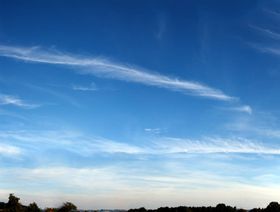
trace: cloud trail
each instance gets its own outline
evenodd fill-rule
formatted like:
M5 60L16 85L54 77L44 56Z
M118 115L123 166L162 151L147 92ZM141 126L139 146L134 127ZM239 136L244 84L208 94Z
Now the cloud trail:
M15 146L4 144L0 144L0 156L6 156L10 157L19 156L21 153L21 149Z
M252 109L249 105L242 105L244 106L237 107L229 108L229 110L237 111L238 112L242 112L250 114L252 114L253 110Z
M94 84L96 83L92 83L88 86L80 85L73 85L72 88L73 90L80 91L97 91L98 89L96 85Z
M178 79L156 73L152 73L141 68L137 68L127 65L112 62L109 60L102 59L97 57L88 58L81 55L73 55L60 52L47 50L37 47L24 48L22 47L15 47L0 45L0 55L6 57L12 58L28 62L44 63L70 66L79 68L79 71L86 74L90 74L101 77L111 78L153 86L159 87L182 92L186 94L198 96L213 99L224 101L232 101L237 98L232 97L219 90L197 82Z
M268 53L273 54L279 56L280 56L280 49L279 48L271 47L257 47L259 50L265 53Z
M207 138L197 140L180 138L164 138L156 142L156 147L159 151L171 154L172 153L178 153L205 154L220 153L255 154L263 154L280 155L280 148L278 147L268 146L264 145L260 142L244 138L229 138L209 137L205 137Z
M19 107L25 108L27 109L31 109L39 107L39 105L26 103L25 101L15 96L10 95L0 94L0 105L13 105Z
M266 35L276 40L279 40L280 38L280 34L269 29L265 28L257 27L259 26L250 25L250 27L264 34L265 35Z
M63 131L0 131L0 140L5 141L28 152L33 151L49 151L49 149L64 150L79 155L90 157L96 154L115 154L140 155L157 155L180 154L218 154L222 153L239 154L253 154L276 155L280 155L280 146L274 145L268 145L261 142L240 137L206 137L198 139L167 137L158 136L158 138L142 140L141 146L112 140L101 137L88 136L78 133Z

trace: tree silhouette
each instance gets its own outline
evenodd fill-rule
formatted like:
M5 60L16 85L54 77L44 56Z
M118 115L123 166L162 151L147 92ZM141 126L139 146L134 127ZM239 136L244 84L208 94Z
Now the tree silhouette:
M15 195L11 193L9 196L9 199L7 204L6 205L6 211L11 212L19 212L23 211L23 207L22 206L19 202L20 198L16 197Z
M74 204L70 202L67 202L63 204L58 210L58 212L68 212L77 210L77 208Z
M35 202L32 203L31 202L27 208L27 212L40 212L41 211Z
M271 202L267 207L265 210L265 212L280 212L280 206L278 202Z

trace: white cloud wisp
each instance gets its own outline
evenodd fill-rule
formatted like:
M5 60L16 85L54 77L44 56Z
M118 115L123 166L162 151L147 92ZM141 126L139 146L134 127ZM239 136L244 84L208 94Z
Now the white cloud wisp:
M89 86L77 85L73 85L72 88L73 90L78 91L94 91L98 90L97 85L96 87L95 83L91 83Z
M238 137L220 138L222 137L207 137L199 139L178 138L170 137L160 137L150 140L142 141L142 146L138 145L115 141L100 137L90 137L77 133L61 131L32 131L28 132L24 131L2 131L0 134L0 139L14 145L15 147L20 146L22 150L29 151L49 151L49 149L64 150L84 157L90 157L98 153L115 154L142 155L157 155L180 154L218 154L222 153L239 154L252 154L275 155L280 155L280 146L274 145L267 145L262 142L244 138ZM58 144L57 140L61 141Z
M230 138L208 137L201 139L197 140L180 138L168 138L163 138L155 142L157 151L171 154L172 153L179 153L202 154L209 154L222 153L245 154L263 154L280 155L280 148L272 146L266 146L260 142L248 139L242 138L236 137L238 138Z
M175 78L167 77L169 76L149 72L141 68L135 68L131 66L115 63L108 60L97 58L98 57L89 58L79 55L77 56L56 51L45 50L38 47L23 48L21 47L15 47L0 45L0 55L6 57L12 58L28 62L44 63L51 64L71 66L79 67L79 70L86 74L90 74L98 76L139 83L178 91L188 94L202 97L224 101L231 101L237 99L230 96L219 90L202 84L197 82L182 80Z
M230 108L230 110L237 111L237 112L241 112L245 113L252 114L253 110L252 109L249 105L242 105L244 106Z
M0 105L13 105L18 107L27 108L25 109L30 109L35 108L40 106L35 104L30 104L19 98L15 96L9 95L0 94Z

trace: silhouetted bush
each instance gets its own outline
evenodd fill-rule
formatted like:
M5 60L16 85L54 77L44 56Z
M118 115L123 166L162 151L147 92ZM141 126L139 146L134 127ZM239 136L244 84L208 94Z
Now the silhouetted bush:
M280 204L279 206L278 202L271 202L264 211L267 212L280 212Z
M58 212L65 212L76 211L77 209L77 208L74 204L70 202L67 202L63 204L58 210Z
M30 204L29 205L27 208L27 212L40 212L41 211L35 202L34 202Z

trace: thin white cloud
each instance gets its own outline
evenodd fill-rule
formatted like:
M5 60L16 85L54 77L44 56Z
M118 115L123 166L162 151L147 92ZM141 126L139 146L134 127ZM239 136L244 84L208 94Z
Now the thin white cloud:
M31 109L39 107L39 105L33 104L28 103L21 99L15 96L10 95L0 94L0 105L13 105L19 107L25 108L27 109Z
M48 86L40 86L32 84L25 84L27 87L32 89L37 90L46 94L57 98L65 102L69 103L74 106L77 107L81 108L82 106L76 99L62 92L57 91L57 89L52 89ZM55 105L57 101L58 100L55 100ZM55 86L57 85L53 85L51 86ZM51 104L53 103L48 103Z
M230 108L230 110L241 112L248 113L248 114L252 114L253 110L252 109L249 105L242 105L244 106Z
M38 47L27 48L6 46L2 45L0 48L0 55L3 56L29 62L44 63L62 65L73 66L78 67L81 72L88 74L92 74L98 76L117 79L132 82L140 83L142 84L160 87L178 91L188 94L208 98L225 101L231 101L237 99L230 96L217 89L207 86L197 82L182 80L155 73L149 72L141 68L137 68L127 65L115 63L108 60L102 59L96 57L92 58L88 58L80 55L77 56L54 51L45 50Z
M273 54L279 56L280 54L280 49L278 48L273 47L269 47L261 46L263 47L258 46L260 47L255 47L262 52L267 53Z
M88 86L78 85L73 85L72 88L73 90L80 91L94 91L98 90L96 85L94 84L96 83L92 83Z
M280 13L276 11L268 9L265 9L263 10L269 14L271 14L277 18L279 18L280 17Z
M197 140L177 138L163 138L156 142L156 148L160 151L164 153L198 153L202 154L217 153L235 153L256 154L265 154L280 155L280 146L277 147L273 146L267 146L261 143L256 141L243 138L222 138L208 137L203 139Z
M89 156L93 155L97 153L106 153L113 154L117 153L130 154L144 154L148 152L145 148L140 147L126 143L114 141L100 137L91 137L87 136L71 131L0 131L0 139L13 143L16 145L20 145L27 148L28 152L28 148L33 147L29 150L40 151L44 151L50 149L65 150L84 156Z
M145 128L144 131L148 133L156 134L160 134L162 130L159 128Z
M158 40L160 40L164 37L163 36L167 29L166 17L162 14L160 14L159 16L158 14L157 21L157 27L156 31L155 36Z
M276 119L275 115L268 113L257 113L256 111L255 116L253 116L241 117L237 118L226 125L226 128L237 133L237 132L241 132L242 134L247 133L264 137L269 139L274 138L280 138L280 129L277 127L278 125L277 119Z
M257 26L251 25L249 25L250 27L260 32L265 35L270 37L271 38L278 40L280 39L280 34L271 30L266 28L262 28Z
M280 138L280 130L278 129L261 129L260 132L261 134L266 136L276 138Z
M2 156L6 156L10 157L19 156L22 152L20 148L15 146L5 144L1 144L1 141L0 143L0 155Z
M0 134L0 140L8 141L15 146L19 145L27 151L49 151L49 149L53 149L67 151L83 156L90 157L99 153L120 154L139 155L162 155L186 153L193 154L209 154L230 153L237 154L241 153L248 154L261 154L280 155L280 146L275 145L273 146L265 144L261 142L240 137L232 138L211 137L207 137L200 139L161 137L141 141L141 146L112 140L100 137L92 137L83 135L79 133L63 131L2 131Z

